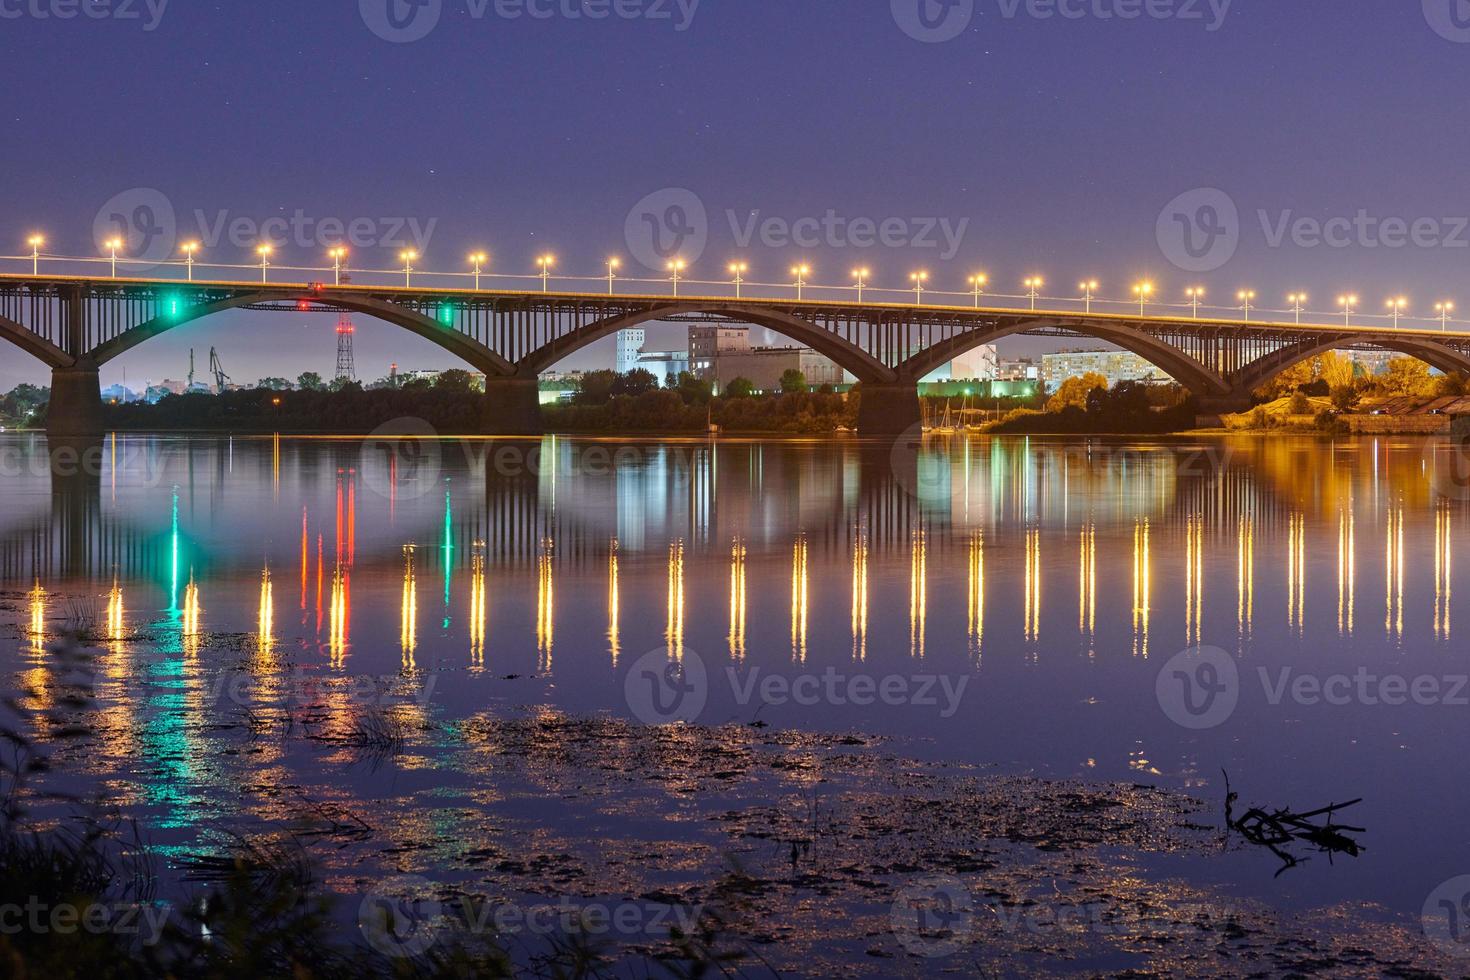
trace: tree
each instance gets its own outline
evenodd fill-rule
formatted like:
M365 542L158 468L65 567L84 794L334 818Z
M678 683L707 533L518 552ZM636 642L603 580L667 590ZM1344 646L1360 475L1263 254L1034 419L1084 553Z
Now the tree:
M601 405L611 401L614 386L618 379L617 373L610 370L598 370L584 373L579 379L578 390L574 398L575 404L590 405Z
M1412 358L1404 357L1391 360L1383 374L1373 379L1375 388L1381 393L1389 396L1430 397L1435 393L1435 382L1426 363Z
M469 372L461 369L449 369L440 373L433 386L436 391L441 391L465 394L474 390L474 378Z
M287 390L291 388L290 382L283 378L275 377L268 377L260 380L257 384L257 389L274 390L278 391Z
M655 375L645 369L638 368L624 374L618 375L612 385L612 395L638 396L658 389L658 381Z
M325 386L320 375L315 372L304 372L297 377L297 387L302 390L313 391L317 391L324 390Z
M735 377L725 387L723 393L727 398L736 399L750 398L754 391L754 384L749 379L742 377Z
M707 403L712 395L712 385L689 372L681 372L676 379L671 379L672 383L670 387L677 390L685 404L698 405Z
M1047 402L1046 411L1050 413L1059 413L1068 408L1074 407L1083 410L1088 408L1090 393L1098 389L1106 391L1108 384L1106 377L1096 372L1087 372L1080 376L1065 379L1056 392Z
M49 402L50 390L26 383L18 385L0 400L0 412L16 418L24 418L34 413Z
M804 373L797 369L787 369L780 377L779 386L782 394L802 393L808 391L808 385Z
M1330 391L1335 391L1340 388L1352 385L1354 378L1355 368L1353 360L1330 350L1318 359L1317 377L1326 383Z

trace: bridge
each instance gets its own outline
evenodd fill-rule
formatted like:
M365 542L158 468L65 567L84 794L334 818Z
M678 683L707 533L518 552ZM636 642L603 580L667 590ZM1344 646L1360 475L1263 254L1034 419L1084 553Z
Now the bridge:
M1380 349L1406 354L1447 372L1470 372L1470 333L1445 321L1440 328L1261 321L1203 316L981 306L978 293L975 306L718 295L616 295L609 278L607 293L552 291L544 278L539 291L307 282L267 282L263 268L260 282L0 274L0 337L43 361L53 371L48 431L59 437L97 436L104 428L98 371L101 366L159 335L228 310L350 312L380 319L433 342L486 376L484 431L492 435L532 435L540 433L538 375L577 351L620 330L656 321L723 321L762 326L822 353L861 381L859 433L878 436L901 434L919 423L918 380L972 348L1017 335L1096 339L1132 351L1160 368L1197 396L1204 414L1248 409L1252 390L1306 358L1334 349Z

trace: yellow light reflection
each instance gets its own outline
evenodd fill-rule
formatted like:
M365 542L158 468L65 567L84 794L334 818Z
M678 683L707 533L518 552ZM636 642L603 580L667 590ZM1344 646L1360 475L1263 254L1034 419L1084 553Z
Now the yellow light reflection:
M1025 617L1025 636L1028 641L1035 641L1039 639L1041 612L1041 566L1040 529L1031 529L1026 532L1025 569Z
M538 558L537 642L538 652L538 671L550 671L554 639L554 586L553 539L547 538L542 541L542 548Z
M981 656L983 645L985 610L985 566L983 533L978 530L969 542L969 552L967 602L968 633L973 655L977 660Z
M1305 515L1295 514L1290 516L1288 542L1288 598L1287 607L1289 627L1301 634L1304 628L1304 619L1306 564Z
M1242 517L1239 522L1238 531L1238 630L1242 640L1249 638L1253 628L1254 595L1254 520L1249 517Z
M1133 557L1133 611L1134 655L1147 658L1149 651L1149 627L1151 603L1151 580L1150 525L1146 518L1135 521Z
M613 667L617 666L620 653L620 589L619 566L619 541L614 537L610 544L608 567L608 637Z
M476 541L473 545L471 564L471 578L469 623L471 666L472 671L478 672L484 669L487 609L485 541Z
M198 653L200 638L200 604L198 588L192 573L185 590L181 624L185 650L192 655Z
M1385 565L1386 583L1386 609L1385 630L1391 639L1401 638L1403 631L1403 591L1405 572L1404 537L1404 514L1402 509L1389 509L1386 531Z
M1338 625L1340 635L1351 636L1355 630L1355 516L1350 502L1340 513L1339 526L1338 571Z
M1187 645L1196 645L1200 642L1202 630L1203 552L1204 525L1203 517L1191 516L1186 521L1186 607L1185 611L1186 641Z
M925 531L918 530L913 533L911 545L910 622L911 655L921 657L925 656L927 608L927 536Z
M416 670L416 660L415 655L417 644L416 628L417 610L416 575L414 564L415 556L415 545L410 544L403 546L404 560L404 568L401 598L401 632L402 666L405 671Z
M1452 568L1451 545L1452 517L1450 509L1442 504L1436 513L1435 564L1435 634L1445 640L1449 640L1451 629L1450 613L1452 592Z
M852 547L851 624L854 658L861 661L866 659L866 648L868 624L869 589L869 545L866 532L859 529L854 538Z
M332 576L329 613L329 649L332 667L339 668L343 666L349 643L350 582L342 567L336 567Z
M273 588L269 569L267 566L262 573L259 595L257 629L257 643L259 652L268 657L275 644L274 629Z
M732 658L738 661L743 660L746 650L746 620L747 616L746 593L746 564L747 550L743 541L738 536L732 540L730 568L730 626L728 641Z
M682 658L683 646L685 605L684 600L684 544L681 538L669 544L667 567L667 596L666 643L675 659Z
M38 581L29 595L30 620L29 633L33 651L38 654L43 652L45 644L46 593Z
M1096 533L1096 526L1090 522L1081 529L1079 548L1079 631L1090 640L1095 636L1096 611L1096 576L1097 572Z
M791 635L793 655L798 662L805 662L806 652L808 617L808 547L804 533L797 536L793 548L791 592Z

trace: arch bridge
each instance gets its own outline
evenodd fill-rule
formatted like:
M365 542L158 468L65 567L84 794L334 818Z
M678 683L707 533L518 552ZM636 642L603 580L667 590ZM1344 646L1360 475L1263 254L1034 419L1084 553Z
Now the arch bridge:
M762 326L824 354L863 383L858 427L864 435L895 435L919 423L917 381L972 348L1017 335L1093 338L1141 355L1198 396L1205 413L1247 409L1251 391L1300 361L1332 349L1359 348L1397 351L1449 372L1470 372L1470 332L993 308L812 300L443 289L315 283L258 283L0 275L0 337L45 362L53 371L49 431L62 436L96 436L103 428L98 371L101 366L153 337L227 310L350 312L381 319L438 345L486 376L485 433L523 436L540 432L537 377L559 361L601 338L650 322L697 318Z

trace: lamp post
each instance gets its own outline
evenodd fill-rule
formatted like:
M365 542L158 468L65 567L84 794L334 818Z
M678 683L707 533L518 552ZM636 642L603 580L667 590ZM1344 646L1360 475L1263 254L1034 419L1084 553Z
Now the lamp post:
M473 253L468 256L468 260L472 266L472 271L474 286L474 291L480 291L483 272L483 267L490 257L483 251Z
M1146 303L1153 293L1155 288L1153 284L1145 281L1137 284L1133 287L1133 291L1139 302L1140 318L1146 315Z
M1189 301L1192 309L1192 318L1198 319L1200 305L1205 295L1205 290L1201 287L1190 287L1185 290L1186 297Z
M679 259L674 259L668 263L667 267L671 274L672 288L672 294L676 299L679 294L679 283L681 279L681 275L687 267L686 261Z
M811 270L808 264L800 264L792 268L792 273L795 278L795 285L797 293L797 300L801 301L803 297L804 288L806 284L805 278Z
M123 240L117 237L113 237L103 244L110 252L111 270L111 278L117 278L117 268L118 250L123 247Z
M32 250L33 268L33 276L39 276L39 249L45 242L44 237L37 235L33 235L27 240Z
M981 304L981 298L988 283L988 276L983 273L977 273L969 277L969 283L972 289L975 307L979 308Z
M273 252L273 247L268 244L262 244L257 249L257 253L261 259L261 279L262 283L267 282L267 276L269 265L269 259Z
M344 260L348 254L348 249L341 246L330 248L328 255L333 261L334 285L340 286Z
M916 296L916 305L922 305L922 297L924 286L929 277L929 273L925 271L919 271L911 274L910 278L914 285Z
M549 282L550 270L555 262L555 257L550 254L546 254L537 258L537 263L541 271L539 274L542 281L543 293L549 292Z
M863 292L870 274L870 270L865 267L853 270L852 274L856 281L857 301L860 306L863 301Z
M1447 331L1449 321L1455 309L1455 303L1451 301L1444 301L1436 304L1435 308L1441 323L1441 327L1443 331Z
M1352 313L1359 302L1358 296L1354 294L1340 296L1338 299L1339 306L1343 309L1345 326L1351 327L1351 317Z
M1079 288L1082 292L1084 297L1085 312L1090 314L1094 295L1100 284L1095 280L1088 280L1079 284Z
M1295 316L1295 323L1299 325L1301 322L1301 315L1304 310L1304 304L1308 298L1307 294L1303 293L1293 293L1288 295L1287 299L1291 306L1289 307Z
M1392 325L1396 330L1399 326L1400 320L1404 312L1408 306L1408 300L1404 297L1396 297L1388 300L1387 303L1392 319Z
M1237 298L1242 304L1241 308L1244 313L1244 321L1249 323L1250 319L1251 303L1256 297L1256 292L1253 290L1246 290L1238 291Z
M614 281L616 277L616 271L620 266L620 260L615 257L611 257L606 260L608 285L608 296L614 295Z
M413 270L413 263L419 256L416 250L407 249L400 252L400 259L404 264L405 284L405 288L411 287L411 278Z
M735 287L735 295L737 299L741 298L742 288L744 281L743 274L749 270L748 264L741 262L730 263L728 268L733 277L733 283Z
M1040 287L1044 285L1043 279L1038 276L1034 276L1024 279L1023 284L1028 291L1027 293L1030 303L1030 310L1035 311Z
M190 241L181 245L181 251L185 254L186 274L187 281L193 281L194 276L193 271L195 260L195 256L200 248L199 242Z

